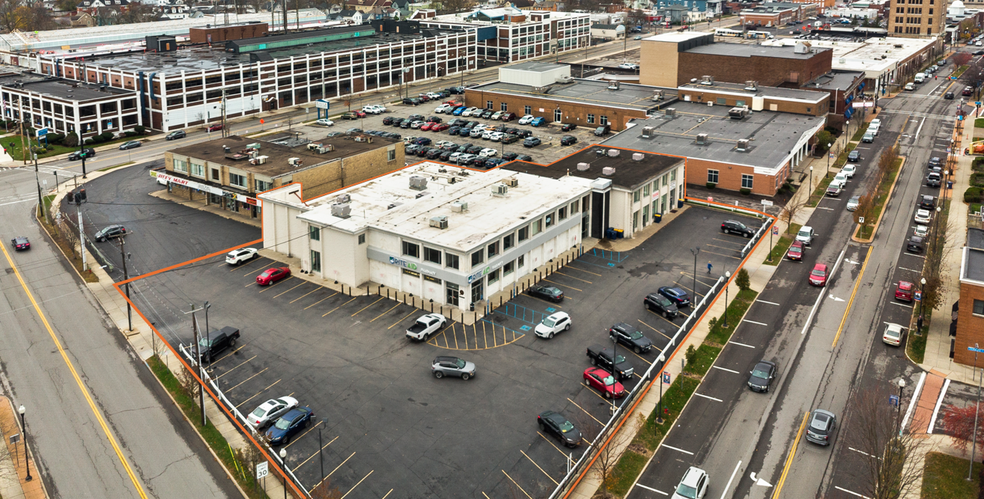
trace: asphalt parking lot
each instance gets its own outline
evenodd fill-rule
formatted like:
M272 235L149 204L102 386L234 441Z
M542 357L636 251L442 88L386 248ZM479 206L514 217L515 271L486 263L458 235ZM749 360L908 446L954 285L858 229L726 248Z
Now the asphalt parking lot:
M637 354L620 345L617 350L635 368L635 376L624 381L627 391L635 386L691 310L671 321L643 308L642 299L661 285L676 285L699 299L725 271L736 269L746 238L720 233L721 220L741 217L690 206L639 247L625 253L590 250L540 281L565 291L564 303L556 304L522 294L471 326L453 322L425 343L410 343L404 332L423 311L380 296L348 296L293 276L266 287L256 286L256 274L282 264L262 257L232 268L219 255L136 281L134 302L165 336L187 345L192 343L188 304L209 301L209 329L236 326L243 334L235 349L216 358L209 369L225 394L243 414L269 398L290 395L315 411L315 422L287 444L288 464L308 490L320 482L319 437L324 453L324 473L332 486L355 497L504 497L547 494L564 475L569 459L577 460L608 418L611 402L582 384L582 374L590 365L584 349L591 344L610 346L606 329L618 321L633 325L655 343L652 352ZM90 196L115 196L113 203L90 203L85 217L95 225L122 220L128 222L127 248L145 248L147 253L130 270L145 273L175 261L188 261L216 251L256 239L253 227L147 197L146 193L159 188L142 166L124 168L89 183ZM571 452L536 426L536 415L546 410L560 411L582 431L587 441ZM428 366L437 355L455 355L477 364L475 379L433 378ZM531 331L545 316L560 309L571 315L574 328L550 340L538 339ZM188 235L197 232L211 236L191 245ZM692 249L701 248L695 277ZM140 205L150 206L139 216L130 212Z

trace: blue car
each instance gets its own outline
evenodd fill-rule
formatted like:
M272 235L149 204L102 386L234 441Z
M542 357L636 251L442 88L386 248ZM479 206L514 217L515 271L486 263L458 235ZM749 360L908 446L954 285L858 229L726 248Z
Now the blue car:
M463 111L467 109L467 107L463 106L462 106L455 109L452 114L455 116L459 116L461 115Z
M546 124L546 120L542 117L538 117L533 120L532 120L530 124L535 127L538 127Z
M313 411L308 407L302 407L293 409L282 416L275 423L267 432L265 436L270 445L281 445L289 443L291 438L299 432L300 430L309 425L314 416Z
M690 304L689 296L682 288L665 286L658 289L659 294L665 297L679 307L683 307L691 305Z

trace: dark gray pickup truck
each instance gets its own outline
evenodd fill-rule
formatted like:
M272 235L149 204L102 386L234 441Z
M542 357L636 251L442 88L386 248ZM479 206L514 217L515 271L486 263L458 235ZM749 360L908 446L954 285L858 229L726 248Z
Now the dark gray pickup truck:
M216 356L227 348L233 348L236 342L240 337L240 333L239 329L227 326L219 330L213 330L207 336L203 336L199 338L200 361L210 363Z
M630 378L634 372L634 368L626 361L624 356L618 354L615 363L615 370L612 369L612 359L615 354L612 349L604 348L599 345L592 345L587 348L586 353L590 360L592 365L600 367L608 371L616 374L617 378L622 379Z

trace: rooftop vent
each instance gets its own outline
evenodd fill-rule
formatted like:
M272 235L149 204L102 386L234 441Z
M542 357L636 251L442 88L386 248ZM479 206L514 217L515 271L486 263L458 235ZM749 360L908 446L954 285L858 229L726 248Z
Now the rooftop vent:
M423 197L427 195L427 193L423 192L419 192L415 197L415 199L418 199Z
M448 228L448 216L436 216L429 219L429 225L431 227L438 228L443 230Z
M610 81L608 86L607 87L608 90L616 91L619 90L619 85L620 85L619 81L615 80L611 81Z
M707 145L708 143L708 135L705 133L701 133L696 135L695 144L700 145Z
M468 211L468 203L464 202L452 202L451 205L451 211L459 213Z
M641 153L633 153L632 158L633 161L641 161L645 159L645 155Z
M574 83L574 79L573 78L569 76L565 75L561 76L556 79L556 83L563 84L567 84Z
M331 215L337 217L346 219L350 217L351 212L351 208L350 204L346 203L336 203L331 206Z
M745 118L749 113L749 108L746 106L740 106L738 107L734 107L729 110L729 115L731 119L735 119L740 120Z
M292 158L288 158L288 164L292 166L300 166L301 164L301 159L297 157L290 157Z
M608 176L612 176L615 172L615 168L613 167L604 167L602 171L602 174Z
M609 149L607 152L607 156L611 158L615 158L620 156L620 150L616 149Z
M590 168L590 163L585 162L581 162L577 164L577 170L580 171L588 171Z
M746 81L744 90L748 91L753 92L757 91L758 82L756 81Z
M736 146L736 150L740 152L745 152L749 151L750 143L749 139L739 139Z
M676 109L674 108L667 108L665 111L665 116L670 117L674 117L676 113Z
M260 155L262 156L257 156L255 159L255 164L264 164L268 161L268 156L264 155Z
M655 127L648 126L642 128L642 133L641 137L644 138L650 138L654 135Z
M497 196L505 196L508 192L508 186L502 183L498 183L492 186L492 195Z
M409 181L409 185L410 189L417 190L425 190L427 187L427 179L424 177L415 175L410 177Z
M395 202L394 203L390 203L387 207L387 209L392 209L401 205L403 203Z
M703 85L713 85L714 81L713 76L709 75L703 75L700 80L700 84Z
M661 101L664 97L664 92L661 90L657 90L653 96L651 101L656 102Z
M349 203L352 197L348 194L342 194L335 199L336 203Z
M222 146L225 153L230 153L231 151L231 150L228 146L224 145Z

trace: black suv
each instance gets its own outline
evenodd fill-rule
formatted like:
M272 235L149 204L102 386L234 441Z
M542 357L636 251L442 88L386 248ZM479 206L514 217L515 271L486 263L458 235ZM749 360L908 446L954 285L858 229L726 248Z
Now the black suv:
M81 151L76 151L70 154L67 158L71 161L73 161L81 159L81 155L84 151L86 159L87 158L95 157L96 153L92 148L85 148Z
M577 138L571 135L566 135L561 138L560 143L563 146L574 144L577 142Z
M755 231L738 221L728 220L721 224L721 232L728 234L738 234L750 239L754 235Z
M644 300L644 305L647 309L661 314L668 319L674 319L679 313L677 306L667 298L657 293L650 293Z
M610 338L626 346L631 348L638 354L650 351L653 346L652 342L634 327L625 323L618 323L609 329Z

